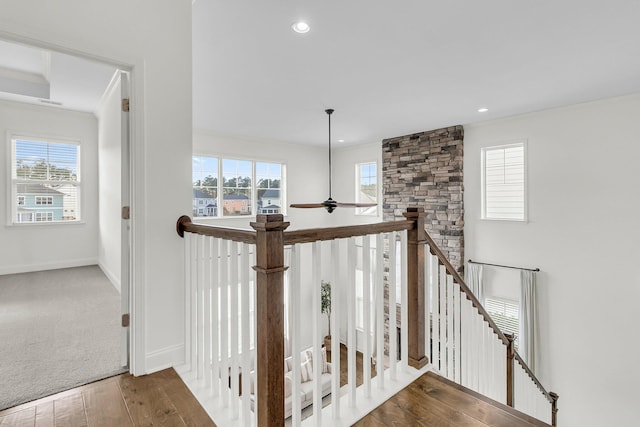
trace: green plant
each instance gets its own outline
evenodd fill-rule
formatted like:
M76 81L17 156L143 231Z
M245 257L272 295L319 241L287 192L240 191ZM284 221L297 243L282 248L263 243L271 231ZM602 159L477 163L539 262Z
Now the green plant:
M330 282L321 281L321 314L327 314L329 330L328 335L332 334L331 333L330 319L331 311L331 286Z

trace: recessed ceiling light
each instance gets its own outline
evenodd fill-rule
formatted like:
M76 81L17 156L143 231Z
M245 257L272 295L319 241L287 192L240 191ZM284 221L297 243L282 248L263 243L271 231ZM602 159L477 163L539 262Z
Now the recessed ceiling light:
M480 108L479 107L478 112L481 113L488 112L489 111L488 108L484 107Z
M346 141L343 139L338 139L337 142L342 143Z
M300 21L292 24L292 29L296 32L301 34L306 33L310 30L310 27L306 22Z

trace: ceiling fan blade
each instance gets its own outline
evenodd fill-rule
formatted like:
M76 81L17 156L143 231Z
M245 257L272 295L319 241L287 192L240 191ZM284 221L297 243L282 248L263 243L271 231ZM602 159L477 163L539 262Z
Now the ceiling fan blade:
M373 207L378 205L375 203L343 203L339 202L335 204L338 207Z
M320 203L309 203L305 204L291 204L290 207L295 208L324 208L325 206L324 204Z

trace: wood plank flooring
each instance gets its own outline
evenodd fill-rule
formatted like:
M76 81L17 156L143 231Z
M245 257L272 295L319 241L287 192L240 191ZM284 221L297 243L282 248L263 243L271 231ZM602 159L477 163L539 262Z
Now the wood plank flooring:
M134 377L126 373L15 407L0 412L0 427L63 427L85 427L184 426L207 427L215 425L173 369L169 369L146 376ZM398 426L487 427L538 427L547 425L445 379L433 373L429 372L418 379L354 425L359 427ZM357 363L358 383L362 382L362 355L358 354ZM341 349L341 365L346 368L346 347ZM346 370L341 369L342 382L346 382Z
M147 376L134 377L129 374L123 374L8 409L0 412L0 427L34 427L93 427L182 426L206 427L215 425L173 369L167 369Z
M538 420L521 413L452 382L429 371L355 424L356 427L399 426L483 427L489 426L500 427L535 427L548 425Z

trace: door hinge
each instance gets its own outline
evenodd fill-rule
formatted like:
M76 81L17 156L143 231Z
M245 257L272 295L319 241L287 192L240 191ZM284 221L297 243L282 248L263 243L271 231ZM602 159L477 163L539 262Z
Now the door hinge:
M122 327L129 327L130 321L130 316L128 313L122 315Z
M128 220L129 218L130 220L130 208L129 206L126 206L122 207L122 219Z
M129 99L125 98L123 98L122 101L122 111L125 112L129 112Z

